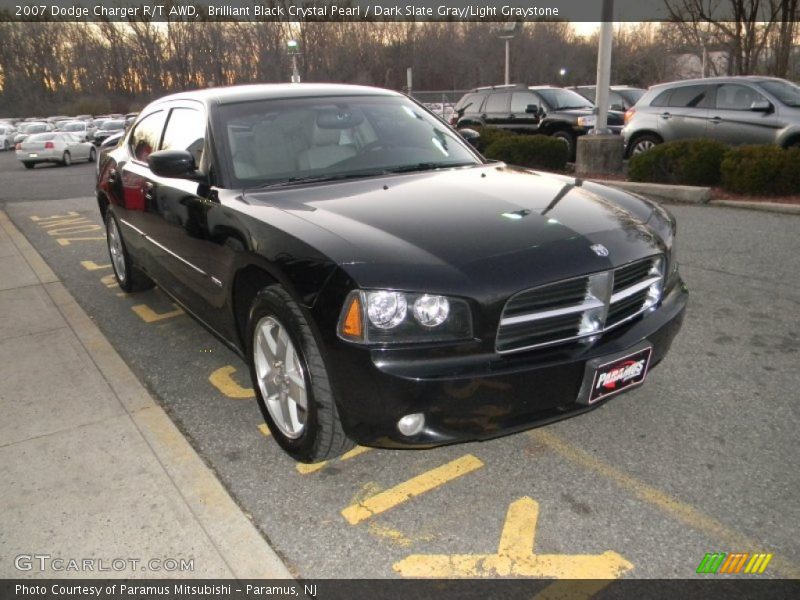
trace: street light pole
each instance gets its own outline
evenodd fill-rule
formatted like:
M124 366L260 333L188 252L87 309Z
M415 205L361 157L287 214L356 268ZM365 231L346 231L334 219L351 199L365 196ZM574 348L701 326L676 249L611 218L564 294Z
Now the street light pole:
M505 41L505 57L504 82L506 85L510 85L510 40L518 34L521 28L521 24L518 22L506 22L503 26L498 37Z
M599 49L597 68L596 97L596 120L594 128L590 133L594 135L601 135L611 133L607 126L608 120L610 75L613 32L613 0L603 0L602 9Z
M510 81L510 38L505 38L505 76L504 81L505 85L509 85Z
M299 53L299 45L297 41L292 39L287 42L288 51L292 59L292 68L291 83L300 83L301 80L297 64L297 57Z

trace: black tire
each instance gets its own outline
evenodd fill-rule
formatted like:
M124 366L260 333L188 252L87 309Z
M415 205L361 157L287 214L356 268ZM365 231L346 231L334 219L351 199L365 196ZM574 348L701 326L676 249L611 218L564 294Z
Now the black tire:
M36 163L26 161L22 163L26 169L30 169L34 168L35 164Z
M96 159L96 151L94 147L90 147L88 162L93 163Z
M149 277L136 267L131 258L124 241L119 223L109 207L106 211L106 231L107 243L113 271L117 282L122 290L127 293L142 291L152 288L155 285ZM115 228L119 236L119 241L121 252L121 256L124 266L124 273L120 273L111 248L113 243L112 238L112 227Z
M7 139L3 141L3 149L6 151L10 150L10 145Z
M571 133L565 130L557 130L550 135L552 137L561 141L567 145L568 157L568 161L575 161L576 143L575 136Z
M62 156L61 163L64 166L69 166L72 164L71 155L68 151L65 151Z
M306 463L318 462L337 457L354 447L354 442L348 438L343 429L324 362L313 333L299 306L281 286L273 285L260 291L254 300L250 310L246 336L249 366L258 404L272 435L285 452L298 461ZM262 393L255 367L255 334L258 323L266 317L272 317L285 329L294 348L302 368L307 397L307 408L303 430L297 438L293 439L284 434L273 420Z
M635 155L645 152L655 146L663 143L663 140L659 137L653 134L642 134L633 138L629 144L627 154L629 158Z

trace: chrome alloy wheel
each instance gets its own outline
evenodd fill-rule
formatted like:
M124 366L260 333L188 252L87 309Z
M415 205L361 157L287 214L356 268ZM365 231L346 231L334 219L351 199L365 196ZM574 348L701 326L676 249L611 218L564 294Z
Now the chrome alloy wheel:
M291 439L297 439L303 434L307 417L308 399L303 369L296 351L286 329L275 317L269 316L260 319L255 327L253 349L253 357L259 388L273 422L285 436Z
M648 139L644 139L636 142L631 153L633 155L638 155L643 153L655 147L656 145L654 142Z
M117 225L116 220L113 216L109 215L108 219L108 244L111 257L117 276L121 281L125 281L126 277L126 271L124 251L120 234Z

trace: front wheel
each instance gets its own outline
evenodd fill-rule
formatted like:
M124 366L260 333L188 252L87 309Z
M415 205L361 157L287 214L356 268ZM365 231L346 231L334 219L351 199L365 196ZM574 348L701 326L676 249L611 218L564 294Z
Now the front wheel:
M3 147L4 150L7 151L10 149L10 145L8 139L4 140Z
M89 156L87 161L91 163L94 162L96 158L96 151L94 147L91 147L89 151Z
M646 152L662 142L661 139L653 135L646 134L635 138L632 142L629 149L629 156L634 156Z
M23 164L26 169L30 169L34 168L35 164L36 163L25 161L27 162L23 162Z
M298 305L282 287L275 285L263 289L255 298L250 311L247 334L251 374L259 406L272 435L285 452L300 462L311 463L330 459L342 454L354 446L343 430L324 362L312 331Z
M552 138L557 139L565 144L567 148L567 152L568 160L573 160L575 157L575 138L570 132L562 130L552 132Z
M115 277L121 289L127 293L145 290L153 287L153 282L133 264L122 237L117 220L109 207L106 212L106 234L109 253Z

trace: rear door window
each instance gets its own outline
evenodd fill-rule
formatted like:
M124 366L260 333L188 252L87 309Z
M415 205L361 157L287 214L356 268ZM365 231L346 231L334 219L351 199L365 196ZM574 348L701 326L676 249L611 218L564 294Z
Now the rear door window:
M703 85L694 85L692 86L683 86L675 88L670 96L666 106L680 108L691 108L708 106L707 97L711 86Z
M490 113L507 113L508 111L510 93L498 93L496 94L490 94L490 95L486 102L483 112Z

